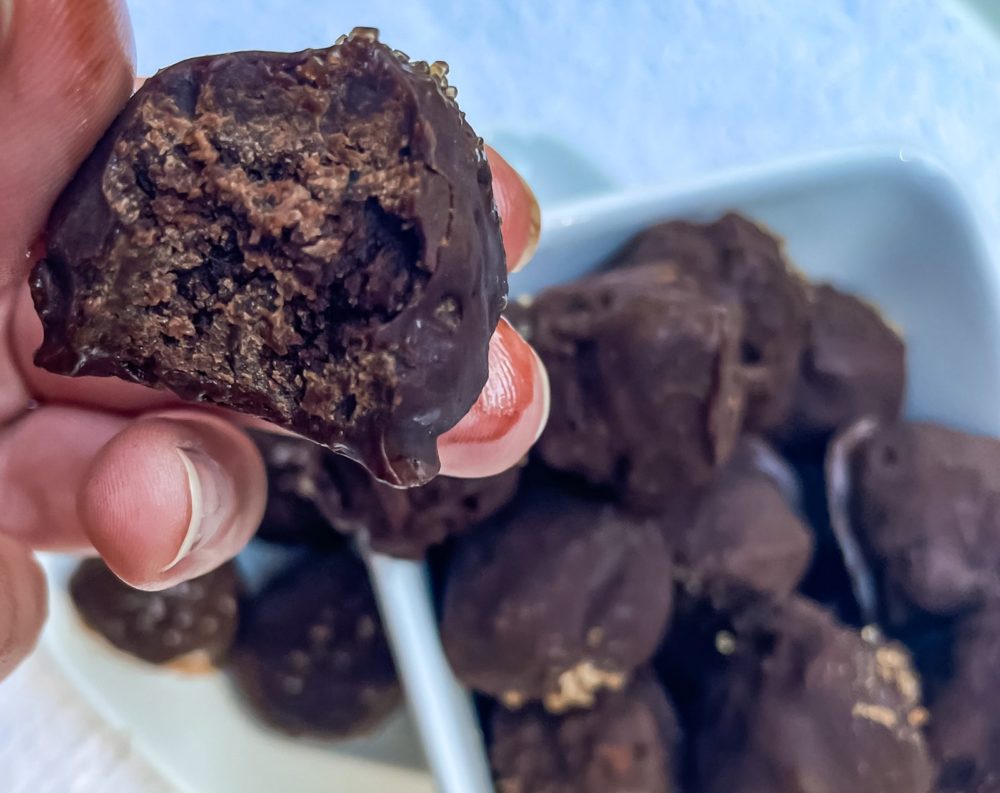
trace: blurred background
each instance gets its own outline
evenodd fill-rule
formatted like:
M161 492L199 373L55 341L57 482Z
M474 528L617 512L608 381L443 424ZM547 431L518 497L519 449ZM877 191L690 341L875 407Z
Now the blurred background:
M933 156L955 175L981 217L997 252L1000 246L1000 0L645 0L589 2L577 0L467 2L430 0L130 0L140 74L146 74L189 56L240 49L291 49L325 46L357 24L381 28L383 40L414 58L447 61L463 107L476 129L522 169L546 206L608 190L690 182L717 171L848 146L878 145ZM150 793L167 790L131 751L123 734L100 722L42 652L0 688L0 766L32 784L16 790ZM38 780L40 767L51 771Z
M566 198L568 193L614 185L652 185L690 180L717 170L843 146L884 144L917 150L946 162L996 228L1000 228L1000 156L995 143L1000 124L1000 25L1000 4L993 0L628 0L624 2L569 0L472 3L443 0L367 0L363 3L331 0L131 0L140 73L147 73L191 55L247 48L290 49L327 45L356 24L379 27L384 41L418 59L448 61L461 105L478 131L523 165L530 179L534 167L569 167L577 179L559 187L536 179L543 203Z

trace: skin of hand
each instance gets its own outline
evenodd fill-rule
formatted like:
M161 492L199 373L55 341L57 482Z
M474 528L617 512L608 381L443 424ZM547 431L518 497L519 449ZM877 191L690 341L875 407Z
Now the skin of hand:
M110 379L59 377L35 368L31 358L41 339L41 328L25 284L32 265L43 252L39 237L51 204L134 90L133 46L127 13L122 0L0 0L0 220L0 473L0 680L32 649L45 615L44 579L30 552L39 549L99 553L119 576L136 587L159 590L204 573L236 554L254 534L263 512L267 484L262 459L235 417L225 411L194 409L161 392ZM518 462L544 426L548 403L547 379L537 355L504 320L490 344L490 379L469 415L438 441L443 472L456 476L485 476ZM494 151L488 151L508 261L514 270L528 260L538 240L539 208L523 180Z

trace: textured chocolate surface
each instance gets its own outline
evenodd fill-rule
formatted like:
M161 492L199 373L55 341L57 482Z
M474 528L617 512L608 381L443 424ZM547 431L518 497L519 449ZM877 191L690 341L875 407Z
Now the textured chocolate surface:
M184 671L205 671L225 657L237 632L239 583L234 565L230 562L208 574L159 592L136 590L124 583L99 559L87 559L75 572L70 583L70 593L79 614L88 625L119 649L142 660L156 664L171 664Z
M871 641L835 623L826 612L795 598L780 605L758 605L735 616L724 639L717 640L724 663L709 685L698 715L693 747L697 783L693 789L708 793L930 793L936 775L920 730L928 716L920 705L920 684L906 653L899 646Z
M719 579L759 592L782 597L794 590L807 570L813 551L813 535L797 515L777 481L767 470L764 459L778 459L758 442L745 439L739 445L733 457L713 480L700 500L691 519L669 520L666 538L677 554L678 574L690 589L698 589Z
M257 538L278 544L333 549L345 543L344 536L332 528L315 504L315 472L317 455L332 453L313 443L292 437L261 432L251 432L252 436L265 461L268 483L268 494L264 516L256 534Z
M802 445L825 441L840 427L864 416L872 416L886 420L898 419L903 401L906 377L904 342L884 321L875 307L828 285L819 285L812 290L809 339L802 360L794 391L791 414L775 434L784 443Z
M593 709L554 717L536 705L512 713L498 705L492 715L490 753L498 793L674 793L679 790L676 777L680 730L675 713L663 689L650 673L644 671L622 692L605 692L599 695Z
M549 482L538 482L534 473L514 504L494 519L459 541L446 579L441 629L445 649L456 675L469 686L497 698L512 708L538 699L553 713L592 705L596 691L623 688L633 670L650 659L666 627L671 610L673 583L670 557L656 524L628 517L611 504L576 495Z
M600 274L545 291L532 302L532 341L548 368L552 392L550 421L537 446L543 460L554 468L582 475L596 485L613 485L633 506L656 507L682 490L704 484L731 453L743 420L743 381L739 365L740 307L706 297L694 283L679 276L672 265L654 265Z
M370 732L398 707L402 697L393 662L363 563L348 550L332 554L315 553L278 576L248 603L233 656L236 681L252 707L269 723L289 733L344 738Z
M249 52L192 59L168 68L144 83L59 199L47 227L48 254L33 273L32 294L46 332L35 362L60 374L114 376L173 391L185 399L223 405L270 421L353 457L386 482L409 485L425 482L438 471L436 440L469 410L486 380L488 343L506 299L506 270L489 169L479 140L463 118L443 77L444 64L411 63L362 28L331 49L290 54Z
M267 516L275 521L269 528L266 517L261 536L273 539L280 531L285 539L302 534L281 520L289 517L276 512L294 509L305 521L300 524L308 533L312 544L337 544L337 539L346 535L365 534L374 550L401 557L420 558L430 546L464 532L471 526L495 513L514 497L521 470L514 468L497 476L479 479L464 479L440 476L425 485L403 490L380 483L358 464L312 443L293 438L257 434L256 439L269 463L270 492Z
M956 614L1000 595L1000 441L929 424L901 422L884 426L855 450L852 463L852 527L878 583L881 619L896 628L922 613L939 616Z
M346 534L364 534L375 551L400 557L420 559L429 547L465 532L475 524L494 514L513 498L521 473L517 467L493 477L470 479L439 476L425 485L403 490L393 488L375 480L360 466L342 457L325 454L316 503L335 529Z
M957 627L948 678L940 682L931 703L931 717L928 730L929 744L941 767L937 790L941 793L996 793L1000 788L1000 667L1000 611L995 605L988 610L962 620Z
M728 214L713 223L701 224L678 221L662 223L640 233L608 264L611 268L669 262L707 291L738 300L743 307L745 324L741 338L740 359L748 379L747 427L753 431L764 431L780 425L790 409L793 389L808 332L808 290L804 281L785 260L778 240L753 222L736 214Z

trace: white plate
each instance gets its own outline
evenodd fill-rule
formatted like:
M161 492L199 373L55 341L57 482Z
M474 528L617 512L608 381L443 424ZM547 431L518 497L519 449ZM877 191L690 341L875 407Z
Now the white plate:
M431 793L434 789L410 722L403 713L372 739L331 746L287 737L260 725L243 709L226 675L187 676L141 663L119 652L80 622L66 593L66 583L76 561L47 555L43 561L50 580L50 617L44 640L72 681L108 721L128 734L136 747L172 782L188 793L329 793L334 790L355 793Z
M942 420L957 426L1000 435L1000 285L976 219L957 186L933 163L892 150L868 150L824 156L729 174L687 187L603 197L560 208L545 215L545 231L536 262L512 280L512 294L531 292L585 272L636 231L657 220L676 217L707 219L734 208L766 223L785 238L791 259L811 277L826 279L873 300L907 336L910 368L908 411L912 416ZM399 721L373 740L333 748L285 739L262 729L246 718L222 678L186 679L124 659L80 627L65 596L66 561L47 560L53 582L52 617L45 639L86 695L112 722L127 729L142 752L183 788L194 793L310 793L324 791L419 793L432 789L406 724ZM433 614L419 565L382 561L374 565L381 602L405 679L410 681L426 753L445 793L487 793L483 759L467 706L447 674L435 632L427 629ZM573 184L574 174L546 171L545 161L524 162L525 170L546 181L546 194L557 195L559 183Z

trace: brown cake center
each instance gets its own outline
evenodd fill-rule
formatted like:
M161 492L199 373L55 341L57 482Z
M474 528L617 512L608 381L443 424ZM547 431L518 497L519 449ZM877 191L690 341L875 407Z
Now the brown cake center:
M273 398L270 414L290 413L298 400L309 413L349 424L393 398L378 391L394 381L392 356L368 343L372 325L390 321L418 296L434 265L426 261L412 203L422 179L435 178L425 163L411 157L414 106L396 59L372 57L365 48L338 48L327 54L303 54L302 60L232 59L208 68L199 79L169 77L180 84L145 97L130 133L119 141L103 181L104 196L127 230L117 238L115 262L135 258L134 267L123 262L115 280L96 285L91 297L140 335L131 341L164 368L192 368L207 381L230 387L257 403L262 392Z

